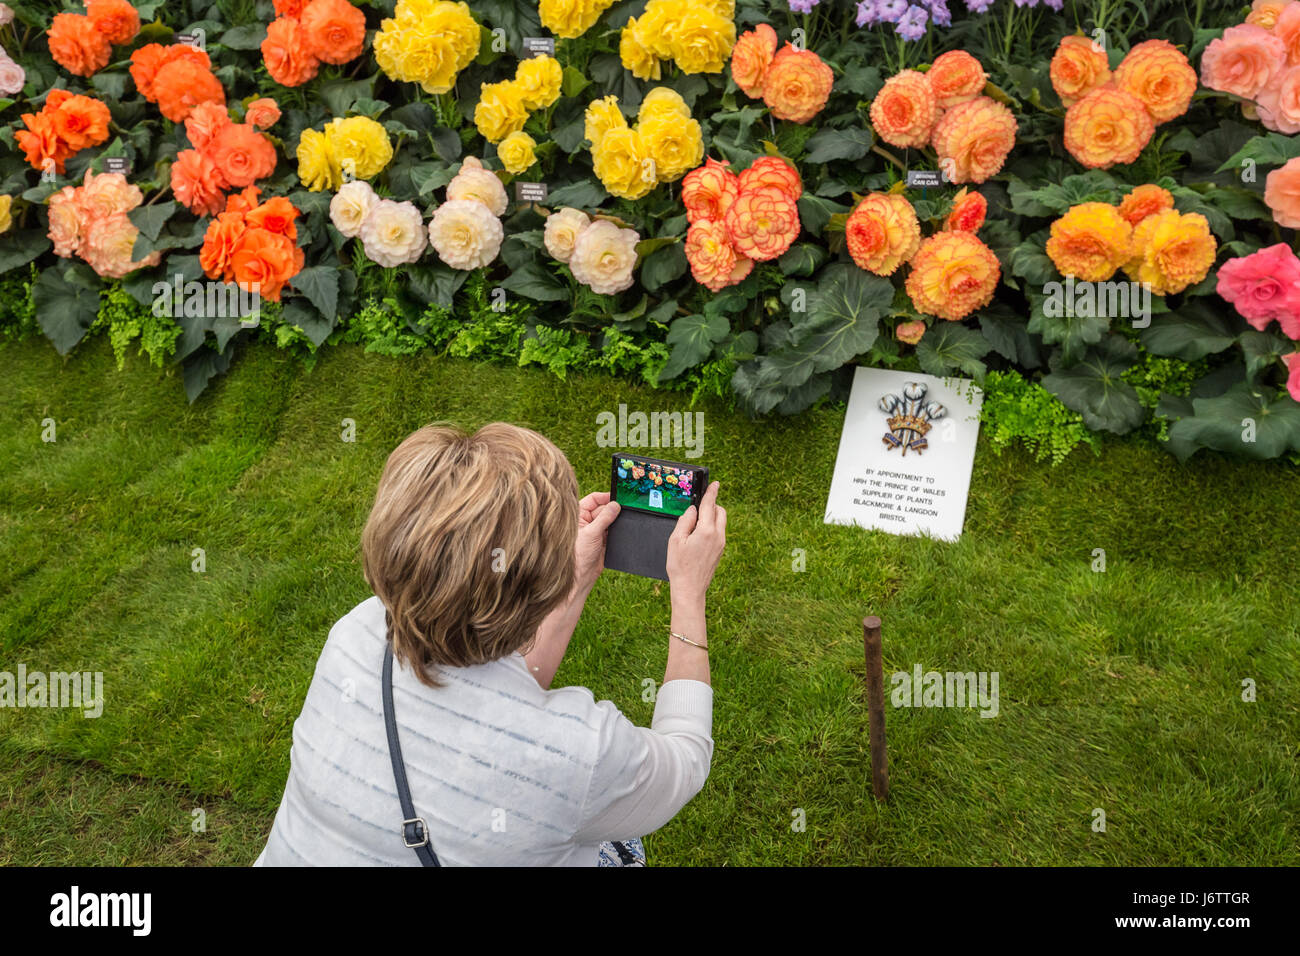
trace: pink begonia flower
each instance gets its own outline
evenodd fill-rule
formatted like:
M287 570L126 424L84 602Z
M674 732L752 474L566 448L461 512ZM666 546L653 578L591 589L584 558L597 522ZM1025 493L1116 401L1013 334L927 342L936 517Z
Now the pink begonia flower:
M1260 93L1257 102L1259 120L1269 129L1289 135L1300 133L1300 65L1290 67L1276 75Z
M1283 40L1259 26L1247 23L1226 29L1222 36L1212 41L1203 54L1201 64L1201 82L1211 89L1233 94L1247 100L1254 100L1260 91L1266 87L1275 74L1286 65L1287 51Z
M1290 395L1295 401L1300 402L1300 351L1282 357L1289 370L1289 376L1287 382L1287 388Z
M21 93L25 84L25 69L13 60L4 51L0 49L0 92L8 96L13 96Z
M1300 260L1287 244L1279 243L1246 256L1227 260L1218 270L1216 290L1221 297L1233 304L1241 315L1255 328L1262 331L1275 318L1286 335L1294 340L1300 340Z

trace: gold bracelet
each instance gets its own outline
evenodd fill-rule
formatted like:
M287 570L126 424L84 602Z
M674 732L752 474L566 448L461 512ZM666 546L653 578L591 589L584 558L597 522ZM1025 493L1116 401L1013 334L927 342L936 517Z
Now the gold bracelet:
M672 632L670 624L668 627L671 637L675 638L687 644L707 651L707 645L694 642L683 635Z

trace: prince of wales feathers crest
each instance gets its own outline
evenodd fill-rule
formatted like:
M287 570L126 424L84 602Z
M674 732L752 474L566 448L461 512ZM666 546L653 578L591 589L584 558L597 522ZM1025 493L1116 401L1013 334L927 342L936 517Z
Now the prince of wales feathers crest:
M929 387L925 383L910 382L905 384L901 395L887 394L881 397L878 404L879 409L888 416L887 421L889 431L881 437L887 450L901 448L901 454L905 456L909 448L920 455L928 446L927 435L933 424L947 415L947 409L938 402L925 402Z

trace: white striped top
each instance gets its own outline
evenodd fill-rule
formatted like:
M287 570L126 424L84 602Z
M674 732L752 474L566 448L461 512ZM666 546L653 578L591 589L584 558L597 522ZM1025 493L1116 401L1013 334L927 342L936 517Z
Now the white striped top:
M609 701L597 702L587 688L541 689L519 652L482 666L438 669L440 688L428 688L395 661L394 700L400 740L416 813L428 823L431 843L442 865L596 865L599 842L639 837L664 825L703 787L712 755L712 688L703 682L677 679L659 687L651 728L636 727ZM400 831L403 815L396 792L383 721L381 683L386 628L383 604L372 596L335 624L322 652L300 716L294 724L290 775L267 845L254 865L420 865L415 852L404 846Z

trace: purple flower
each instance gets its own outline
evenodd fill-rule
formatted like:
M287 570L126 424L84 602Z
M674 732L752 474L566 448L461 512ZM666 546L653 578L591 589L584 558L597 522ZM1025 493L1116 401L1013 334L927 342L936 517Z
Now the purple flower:
M878 6L879 15L882 22L898 23L907 12L909 7L907 0L881 0Z
M1063 0L1043 0L1046 6L1047 6L1056 12L1060 12L1063 8Z
M968 11L972 13L981 14L985 12L991 7L993 0L965 0Z
M911 5L897 24L896 31L905 41L918 41L926 32L926 26L930 15L923 7Z
M816 7L821 0L788 0L790 10L795 13L806 14L810 13L815 5Z
M928 5L930 12L932 21L936 26L947 27L951 26L951 14L947 5L946 0L929 0Z
M881 21L878 0L860 0L857 5L856 23L858 27L871 26Z

